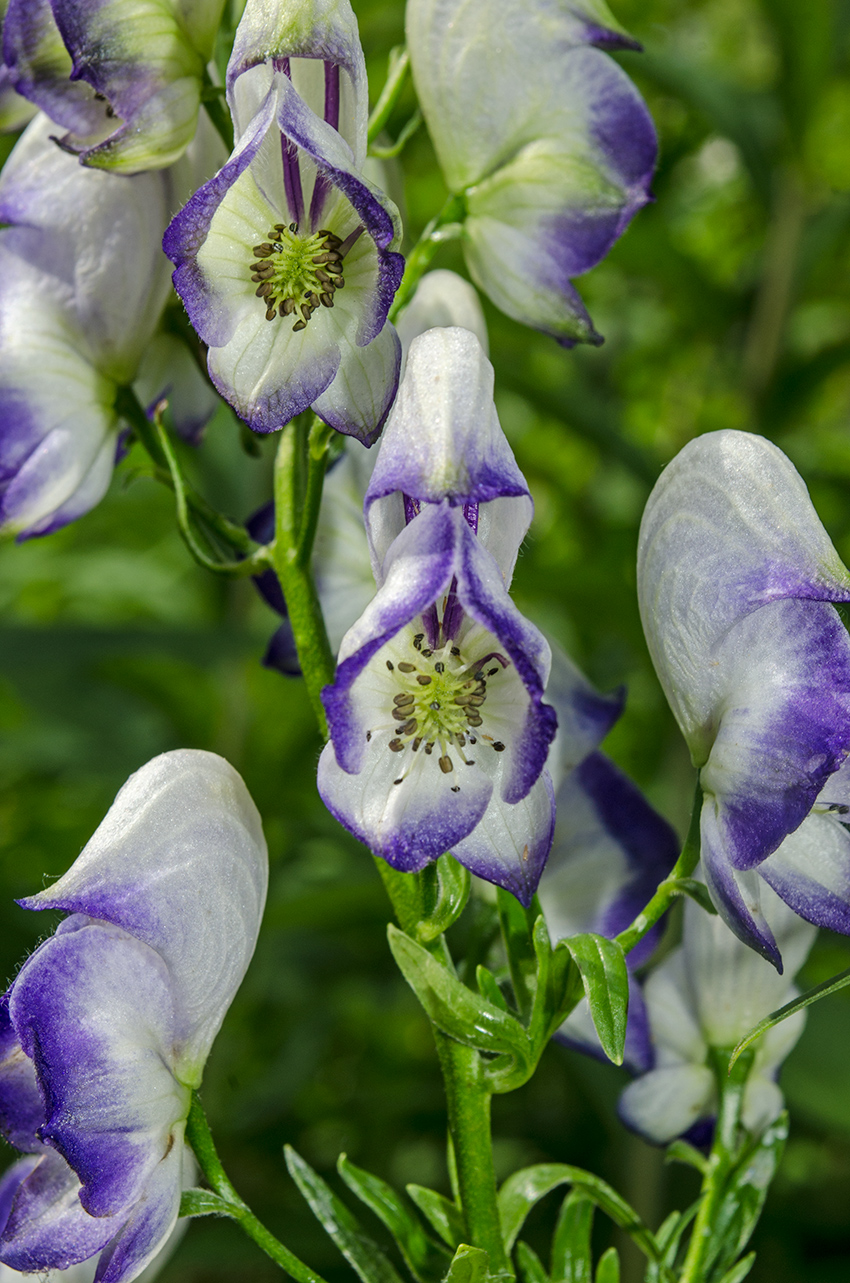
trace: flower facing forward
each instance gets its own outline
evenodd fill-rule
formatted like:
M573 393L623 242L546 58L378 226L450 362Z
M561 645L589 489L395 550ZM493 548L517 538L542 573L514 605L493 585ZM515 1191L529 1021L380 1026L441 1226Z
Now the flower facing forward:
M601 1L557 6L530 0L407 0L407 40L418 97L449 189L464 199L463 248L472 278L506 314L572 345L576 341L601 342L571 280L602 259L638 209L647 202L657 147L653 124L644 103L626 75L598 48L636 47Z
M517 612L506 591L533 510L527 488L500 427L492 400L493 372L475 336L461 328L432 329L411 343L405 376L384 437L365 500L366 523L378 592L342 641L335 681L323 694L331 736L319 763L319 789L325 803L343 824L395 867L414 871L450 849L470 869L529 903L550 847L553 821L552 785L544 766L557 719L542 697L551 657L543 636Z
M766 882L797 912L812 923L850 934L850 836L842 821L850 803L850 639L832 602L850 601L850 579L817 516L801 478L782 452L761 437L731 430L704 435L686 446L664 472L649 499L641 527L638 558L638 589L644 630L659 678L688 744L703 793L700 827L704 875L713 901L738 936L781 967L780 951L759 903Z
M661 1145L687 1133L697 1144L705 1140L717 1115L718 1096L715 1072L710 1063L710 1048L722 1049L727 1055L756 1023L797 995L791 981L805 961L817 930L800 919L770 889L764 888L762 910L786 962L786 975L780 976L772 966L737 939L719 916L710 915L692 901L686 902L683 941L648 978L643 990L654 1052L654 1066L628 1086L620 1099L620 1113L625 1123L652 1141ZM768 1031L758 1040L742 1103L742 1124L757 1135L780 1114L784 1097L775 1081L780 1065L798 1040L805 1022L805 1012L799 1012Z
M0 1007L0 1126L13 1145L29 1156L17 1166L18 1186L5 1189L7 1215L0 1239L0 1261L19 1271L61 1270L101 1253L94 1280L109 1283L135 1278L163 1246L177 1220L185 1161L184 1134L192 1090L198 1087L209 1050L253 954L266 892L267 856L259 817L240 777L224 760L211 753L185 750L160 755L131 777L73 867L55 885L22 903L31 909L61 909L70 914L24 964Z
M59 145L77 154L86 165L127 175L170 166L185 152L196 132L205 68L211 57L225 0L87 0L9 0L3 35L7 79L17 92L44 110L66 132Z
M155 333L169 292L168 264L159 243L171 209L216 154L218 144L209 130L201 132L190 153L171 169L129 178L87 170L53 144L50 119L40 114L18 142L0 177L0 220L11 225L0 236L0 530L22 536L46 533L80 516L99 502L109 485L123 427L118 393L138 380L137 391L153 400L169 390L193 391L178 426L198 427L198 406L212 413L209 397L177 339Z
M310 405L332 426L370 443L378 436L397 387L400 354L397 336L385 319L402 275L403 260L395 250L399 224L394 206L366 180L367 94L365 67L354 15L346 0L311 11L291 5L273 12L260 0L249 0L237 33L227 77L227 92L236 132L235 151L218 175L198 191L170 226L163 245L176 266L174 281L196 330L209 347L209 371L216 386L255 431L274 431Z

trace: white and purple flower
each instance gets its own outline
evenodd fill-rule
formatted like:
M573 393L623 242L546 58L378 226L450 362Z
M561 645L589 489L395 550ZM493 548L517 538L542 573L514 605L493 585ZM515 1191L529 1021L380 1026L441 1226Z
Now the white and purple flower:
M850 638L833 603L850 601L850 579L815 512L802 479L779 448L758 436L732 430L708 434L689 443L665 470L650 497L641 526L638 559L638 589L645 634L659 678L690 749L702 787L701 849L705 878L714 903L740 938L781 967L780 952L760 903L767 882L802 918L850 934L850 834L843 821L850 805Z
M169 291L169 265L159 245L171 211L215 156L219 144L207 128L187 156L171 169L129 178L87 170L51 142L52 123L42 114L25 130L0 177L0 220L11 225L0 232L0 530L23 537L47 533L87 512L103 497L111 478L123 424L117 401L120 390L139 381L137 391L154 401L168 389L193 388L178 426L196 430L198 405L213 413L208 394L178 341L162 334L151 346Z
M162 1248L176 1224L184 1176L184 1133L192 1092L199 1086L210 1047L253 955L266 893L268 859L259 816L241 778L224 760L211 753L183 750L160 755L130 778L76 863L55 885L21 903L29 909L61 909L71 914L27 960L0 1005L0 1128L12 1144L27 1155L4 1183L0 1261L20 1272L63 1270L99 1254L95 1283L117 1283L135 1278Z
M237 134L233 154L214 179L200 189L170 226L163 245L176 266L174 281L196 330L209 347L209 370L216 387L254 431L273 432L309 406L333 427L371 443L380 432L398 385L400 342L386 318L404 269L396 248L400 229L395 206L364 177L368 111L365 67L354 15L347 0L304 9L289 7L273 12L259 0L249 0L237 33L227 77L227 95Z
M730 1051L762 1019L798 994L791 981L804 963L817 931L798 917L768 887L763 889L762 910L786 962L786 974L782 976L734 935L719 916L710 915L692 901L686 901L683 941L644 982L643 993L654 1055L651 1068L626 1088L620 1100L620 1114L626 1124L655 1144L666 1144L681 1135L700 1145L710 1136L718 1108L717 1080L710 1062L710 1048ZM742 1100L742 1124L757 1135L781 1113L784 1099L776 1080L780 1065L796 1043L805 1023L805 1012L799 1012L768 1031L759 1039Z
M647 200L657 152L656 136L646 106L625 73L601 49L637 47L599 0L560 6L522 0L409 0L406 12L407 41L417 93L448 187L465 200L463 248L471 276L500 309L515 319L549 333L569 347L579 341L602 342L571 280L599 262Z
M492 398L493 371L474 335L460 328L432 329L411 343L405 376L383 439L365 501L366 523L378 592L342 642L335 682L323 692L331 736L319 763L319 791L333 815L397 869L416 870L450 849L472 871L530 902L550 846L554 816L553 786L544 765L556 727L555 711L542 701L551 656L545 639L516 609L506 591L533 510L530 496L499 424Z
M10 86L46 112L66 133L59 143L88 166L129 174L171 166L186 150L196 133L205 67L212 55L224 0L9 0L3 36L4 61Z

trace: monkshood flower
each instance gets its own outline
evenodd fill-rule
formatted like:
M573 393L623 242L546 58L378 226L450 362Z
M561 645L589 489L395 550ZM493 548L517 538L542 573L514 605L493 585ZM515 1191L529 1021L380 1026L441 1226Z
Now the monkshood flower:
M325 481L314 547L313 572L331 647L335 655L345 633L356 621L376 592L363 516L363 503L378 453L348 437L341 457L332 465ZM486 325L477 293L465 279L446 269L426 273L406 307L398 314L397 329L402 347L402 369L411 341L429 328L459 326L474 332L486 354L488 343ZM273 571L268 571L254 580L264 599L284 620L271 639L262 663L292 677L300 674L297 652L280 583ZM248 522L249 532L258 543L268 543L274 536L274 503L266 505Z
M51 142L52 123L41 114L19 140L0 177L0 220L10 224L0 236L0 531L25 536L47 533L87 512L102 498L110 481L123 426L116 400L120 390L141 376L139 390L147 403L170 391L179 410L182 389L195 389L192 398L182 397L184 412L179 421L189 434L198 427L198 405L211 414L208 395L197 388L197 377L176 340L164 337L150 346L169 292L169 265L159 245L171 211L218 148L211 131L201 132L191 152L172 169L129 178L87 170Z
M404 378L384 436L365 501L366 522L378 592L342 641L335 682L323 692L331 739L320 758L318 789L334 816L395 868L415 871L449 849L474 872L530 902L550 846L554 818L552 784L544 765L557 724L553 709L542 702L551 653L541 634L519 614L506 592L516 557L532 515L532 501L500 426L492 399L493 371L474 335L460 328L432 329L412 342Z
M227 94L235 129L235 151L219 173L194 196L169 227L163 246L175 264L174 282L197 332L209 347L209 370L216 387L254 431L275 431L310 406L331 426L371 444L378 436L397 388L400 356L398 337L385 320L403 271L403 258L394 250L400 232L396 207L363 176L367 141L367 85L356 20L347 0L316 6L269 7L264 0L249 0L237 32L227 75Z
M41 108L66 132L59 145L78 155L85 165L126 174L168 167L185 152L196 132L205 67L212 55L224 0L54 0L9 0L3 35L3 54L12 87Z
M691 900L685 903L683 941L646 980L643 991L655 1055L654 1068L628 1086L621 1097L620 1115L628 1125L654 1143L664 1144L683 1134L699 1145L710 1136L718 1105L716 1075L708 1062L711 1047L729 1051L764 1017L797 996L791 981L806 959L817 930L803 921L769 889L764 888L762 909L787 963L784 977L733 935L719 916L709 915ZM742 1123L756 1135L778 1116L783 1107L783 1096L776 1082L779 1067L798 1039L805 1023L805 1012L799 1012L768 1031L756 1043L754 1059L743 1097Z
M703 871L713 901L738 936L781 967L780 951L759 904L766 882L797 912L814 924L850 934L850 834L842 821L850 804L850 772L845 765L850 744L850 639L832 602L850 601L850 579L815 512L802 479L780 449L758 436L732 430L708 434L689 443L665 470L647 502L639 539L638 588L644 630L659 678L690 749L704 795L700 822Z
M0 1239L0 1261L23 1272L68 1268L100 1253L94 1281L112 1283L134 1279L162 1248L177 1220L186 1156L184 1137L192 1090L198 1088L210 1047L253 954L266 893L267 855L259 816L240 777L222 758L208 752L181 750L157 756L127 781L104 820L67 874L50 888L22 902L26 908L69 912L54 934L27 959L0 1006L0 1125L12 1144L30 1156L17 1166L18 1186L4 1189L8 1212Z
M36 108L24 98L19 95L12 84L10 70L4 60L0 56L0 132L14 132L26 125L36 112ZM7 7L7 0L0 0L0 27L4 21Z
M511 317L552 334L568 347L578 341L601 342L571 280L601 260L648 198L657 147L653 125L643 101L623 71L598 48L636 47L599 0L561 6L514 0L409 0L406 12L407 41L417 93L447 184L465 203L463 248L472 279Z

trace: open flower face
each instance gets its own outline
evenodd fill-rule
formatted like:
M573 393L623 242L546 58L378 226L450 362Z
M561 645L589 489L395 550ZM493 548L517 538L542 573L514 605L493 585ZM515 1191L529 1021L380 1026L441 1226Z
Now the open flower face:
M706 881L715 904L738 936L781 966L779 950L760 907L761 887L767 881L802 917L835 930L850 933L850 837L842 821L850 799L846 761L850 744L850 638L832 602L850 601L850 579L817 516L801 478L784 455L763 437L727 430L693 440L664 471L648 502L641 528L638 559L638 590L644 628L658 675L689 746L702 786L701 847Z
M0 1006L0 1127L14 1145L32 1157L17 1166L17 1184L6 1186L0 1260L18 1271L64 1269L100 1253L96 1283L118 1283L136 1277L161 1248L177 1221L185 1157L183 1136L193 1088L198 1087L209 1050L254 951L266 891L267 857L259 817L240 777L223 759L206 752L186 750L160 755L131 777L76 863L57 883L24 903L32 909L62 909L71 914L26 961Z
M262 4L249 3L239 28L228 73L228 97L236 129L236 148L223 170L194 196L170 227L163 244L177 267L173 279L198 333L209 346L209 370L218 389L255 431L273 431L310 405L332 426L371 442L378 435L397 387L400 353L398 339L385 318L401 278L403 260L394 250L398 232L395 208L361 174L366 151L366 76L354 16L347 4L337 4L306 32L290 14L270 31Z
M554 816L551 781L544 769L557 719L542 697L549 667L549 647L539 632L518 613L505 589L532 511L528 491L496 419L492 401L492 370L471 332L452 328L432 330L412 342L404 382L385 435L366 498L367 523L379 592L342 641L335 683L323 694L332 738L320 760L319 789L330 810L354 833L397 868L418 869L448 850L480 876L505 886L528 904L548 853Z

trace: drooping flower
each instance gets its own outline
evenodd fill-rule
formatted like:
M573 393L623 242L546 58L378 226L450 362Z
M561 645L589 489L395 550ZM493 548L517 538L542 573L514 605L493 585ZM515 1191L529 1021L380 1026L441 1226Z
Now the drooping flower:
M19 1271L63 1270L99 1254L95 1283L119 1283L136 1277L159 1252L176 1223L183 1180L185 1123L212 1043L253 954L266 892L267 856L259 816L239 775L222 759L206 751L182 750L160 755L131 777L73 867L53 886L21 903L34 910L59 909L71 914L25 962L0 1007L0 1126L13 1145L30 1156L16 1166L17 1185L3 1187L8 1211L0 1240L0 1260Z
M516 320L546 331L568 346L578 341L601 342L571 280L598 263L647 199L657 151L655 132L645 105L629 79L601 49L636 46L600 1L556 6L532 0L409 0L406 11L407 41L418 96L448 187L465 200L464 253L472 277L500 309Z
M218 147L210 132L202 133L191 152L170 170L128 178L86 170L51 142L52 123L43 114L30 124L0 176L0 220L13 225L0 234L0 530L22 536L47 533L89 511L104 495L111 477L123 423L118 399L121 390L141 378L138 390L148 401L187 381L196 388L196 376L175 339L163 336L150 348L169 292L168 263L159 245L170 211ZM187 405L187 427L197 427L196 405Z
M740 938L780 966L780 952L759 904L765 881L807 921L850 934L850 836L843 822L850 800L850 639L832 602L850 601L850 579L818 518L801 477L778 448L759 436L724 430L691 441L663 473L649 499L641 527L638 560L638 590L645 633L659 678L689 747L702 786L701 849L706 882L714 903Z
M313 572L331 647L335 655L342 639L373 597L375 588L363 515L363 503L378 453L348 437L342 454L333 464L325 480L314 547ZM439 270L426 274L398 318L397 329L402 348L402 369L412 340L433 327L459 326L472 331L487 352L487 330L478 296L472 286L453 271ZM262 663L292 677L301 673L283 592L274 571L268 571L254 580L268 605L284 618L271 640ZM248 523L249 532L258 543L269 543L274 534L274 506L271 502L258 511Z
M185 152L196 132L205 68L211 57L225 0L87 0L10 0L4 28L4 59L12 87L47 113L66 133L59 143L89 166L127 174L169 167Z
M661 1145L686 1134L699 1143L710 1130L718 1110L716 1074L708 1062L711 1047L730 1052L756 1023L797 995L791 980L806 960L817 930L800 919L768 888L763 889L762 910L786 961L786 976L780 976L774 968L735 937L720 917L710 915L692 901L686 902L683 941L644 982L644 996L655 1054L653 1068L626 1088L619 1104L623 1121L650 1140ZM755 1056L743 1095L742 1125L757 1135L780 1114L784 1101L776 1080L779 1067L798 1039L805 1023L805 1012L799 1012L768 1031L756 1043Z
M319 790L327 806L346 827L396 868L416 870L448 850L480 876L508 888L528 904L551 845L554 800L545 761L555 730L555 713L542 699L551 654L542 634L520 615L507 593L516 555L533 513L530 495L499 425L492 399L493 372L474 336L464 329L432 329L411 343L405 376L385 433L365 501L366 522L378 592L342 641L335 682L323 692L331 738L319 762Z
M397 335L385 321L404 266L395 248L400 233L395 206L363 177L367 134L367 92L364 62L354 15L347 0L308 10L290 6L273 11L260 0L249 0L237 32L227 77L227 94L237 136L233 154L214 179L201 188L170 225L163 245L176 266L174 281L196 330L209 347L209 370L215 386L255 431L275 431L310 406L330 425L369 443L379 434L397 387L400 354Z

